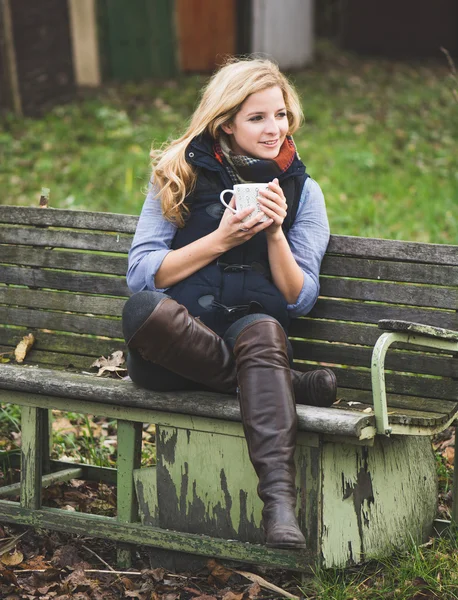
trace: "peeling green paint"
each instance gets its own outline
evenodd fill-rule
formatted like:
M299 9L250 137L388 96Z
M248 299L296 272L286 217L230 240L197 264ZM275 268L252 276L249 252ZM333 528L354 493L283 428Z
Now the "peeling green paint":
M396 548L405 548L412 538L417 541L424 541L430 533L435 513L437 498L437 479L431 441L423 436L394 436L390 438L377 437L374 446L367 448L349 445L323 444L322 480L322 555L323 565L327 567L343 567L376 556L386 556Z

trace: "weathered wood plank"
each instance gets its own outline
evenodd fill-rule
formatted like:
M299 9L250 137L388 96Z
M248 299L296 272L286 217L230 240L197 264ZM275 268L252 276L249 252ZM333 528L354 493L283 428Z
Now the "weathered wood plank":
M421 324L396 320L389 321L385 320L378 323L379 329L394 331L407 332L416 335L423 335L428 337L441 339L454 342L458 342L458 332L437 327L433 327Z
M404 436L390 439L377 435L373 447L363 448L341 444L324 444L322 455L322 482L323 506L322 521L326 526L323 531L321 552L327 568L350 565L367 560L369 556L390 556L395 548L410 548L413 540L420 544L429 537L437 505L437 488L436 465L429 438Z
M3 226L0 230L0 244L6 244L32 246L39 248L47 247L54 248L61 248L99 251L121 253L127 253L130 247L132 239L130 235L111 233L89 233L71 230L43 229L18 227L14 226Z
M134 522L138 520L138 505L136 500L133 475L133 471L140 468L141 462L142 428L142 423L134 423L124 420L118 420L117 425L117 494L117 519L121 522Z
M414 308L399 306L367 303L355 301L342 301L320 297L311 312L307 316L308 318L329 319L340 321L347 321L377 324L379 320L386 319L411 321L451 329L458 330L458 311L437 310Z
M405 394L409 396L429 398L435 398L456 401L458 393L456 383L453 379L447 378L421 377L388 372L386 375L386 389L388 393L401 394ZM344 388L367 390L372 390L370 371L356 368L341 368L340 366L330 365L336 375L339 387ZM313 365L299 362L294 362L297 369L305 371L317 368L317 365Z
M0 258L2 263L16 265L68 270L73 271L90 272L119 275L124 276L127 270L127 256L116 256L97 253L91 253L80 251L74 252L55 249L51 250L44 248L37 249L28 247L9 245L4 245L0 247Z
M64 227L71 228L88 229L129 233L133 234L135 230L138 220L138 216L122 214L96 212L49 208L45 210L41 208L12 206L0 206L0 222L5 223L23 225L30 225Z
M18 267L2 266L2 283L6 284L30 286L36 288L44 288L105 295L107 296L111 295L125 297L130 296L125 277L78 274L63 271L43 270L28 267L24 268Z
M416 410L426 412L437 412L445 415L449 415L453 414L457 406L458 401L450 401L438 399L415 397L389 393L387 396L387 403L390 409L399 409ZM360 403L353 406L349 405L359 411L361 406L371 406L373 403L372 394L368 391L344 388L340 388L338 393L341 402Z
M39 510L27 510L20 507L16 503L5 500L0 500L0 514L2 522L11 522L39 528L46 528L85 536L89 531L92 536L135 544L141 544L170 550L240 561L252 564L260 564L292 570L301 571L308 570L315 560L310 551L291 551L270 549L264 546L247 544L233 540L227 540L143 526L141 523L121 523L112 518L86 514L72 513L59 509L43 508Z
M157 469L155 467L141 468L134 470L134 479L136 495L138 500L140 520L143 525L159 526L158 497L157 499Z
M354 236L340 236L332 235L327 250L328 254L335 254L376 259L391 259L406 262L458 266L458 254L455 245L436 244L432 244L420 242L410 242L386 239L379 239L365 238Z
M118 442L117 451L117 518L119 522L128 523L139 521L139 509L135 490L133 474L135 469L139 469L141 464L142 424L123 420L118 420L117 425L117 438ZM132 555L130 546L125 548L123 544L117 547L117 563L122 568L130 568L132 561Z
M48 415L47 410L42 408L23 406L21 412L21 429L22 435L21 440L21 488L20 492L21 506L28 509L36 510L41 507L41 492L42 464L43 456L42 451L43 447L42 443L43 421Z
M458 305L458 284L455 288L447 287L438 287L392 283L365 281L350 279L327 278L320 278L320 295L335 298L345 298L357 300L372 301L394 304L402 304L423 307L428 307L448 309L455 309Z
M321 274L328 276L347 277L383 281L419 283L448 286L458 281L458 267L431 264L404 263L393 260L376 260L372 259L330 255L326 254L321 264Z
M104 467L58 460L50 460L50 464L52 472L60 471L69 468L78 468L81 472L80 480L89 481L94 481L99 483L101 482L116 485L117 471L115 468Z
M122 339L121 319L83 316L75 314L75 315L66 314L58 312L44 311L39 310L35 311L24 309L18 309L0 306L0 322L37 329L47 329L57 331L66 331L75 333L96 335Z
M328 342L338 342L348 344L353 344L373 347L381 333L382 333L376 324L353 323L345 322L329 321L306 318L293 319L289 330L291 339L303 338L305 342L309 340L313 341L322 340ZM397 343L394 347L398 349L405 349L411 351L416 351L425 352L424 346L416 346ZM433 354L439 353L440 351L432 348L427 351ZM297 339L298 343L303 340Z
M103 355L99 354L97 357L80 355L73 353L71 348L69 347L66 353L48 352L40 352L33 349L28 353L24 361L24 365L29 366L35 366L48 369L65 369L88 372L97 373L97 369L91 369L90 365L94 362L95 358ZM126 374L126 371L121 374Z
M359 347L329 343L321 343L297 340L291 340L295 360L304 360L317 362L366 367L371 368L372 347ZM458 361L447 356L433 355L422 352L415 352L390 349L385 360L385 369L410 373L433 375L449 377L458 377Z
M22 307L29 307L34 310L41 309L63 311L68 311L74 313L82 313L94 315L113 316L119 317L122 313L125 300L123 299L54 291L46 291L34 290L9 286L0 286L0 304Z
M92 336L51 333L44 331L39 331L36 336L35 342L31 352L35 352L39 355L47 353L52 354L70 354L79 355L85 358L90 357L96 358L102 356L107 356L116 350L125 350L124 344L120 341L109 339L98 339ZM29 328L6 328L0 326L0 346L14 349L23 336L29 332Z
M4 364L0 370L0 396L4 401L20 403L34 403L38 406L43 406L64 410L68 409L68 399L73 398L92 403L90 408L79 405L82 413L87 409L88 414L97 414L122 418L117 411L105 415L103 405L109 405L127 407L125 411L133 421L138 419L133 414L135 408L147 411L139 417L144 422L158 422L148 416L148 412L161 411L168 414L192 415L213 419L212 427L216 428L219 419L237 423L241 421L239 404L234 396L208 392L155 392L142 389L127 381L97 378L73 373L23 367ZM356 415L330 408L319 408L299 405L297 409L299 430L321 433L337 433L351 437L359 437L364 428L373 427L374 419L366 415ZM47 396L64 397L63 405L49 400ZM170 425L170 418L164 423Z
M82 477L82 469L73 467L42 476L41 488L45 488L48 487L58 482L68 481L72 479L78 479ZM3 498L14 496L19 494L21 489L21 482L18 483L0 487L0 497L5 497Z

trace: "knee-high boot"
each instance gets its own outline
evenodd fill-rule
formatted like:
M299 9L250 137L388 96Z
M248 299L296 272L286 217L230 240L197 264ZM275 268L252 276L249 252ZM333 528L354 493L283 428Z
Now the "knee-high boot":
M190 315L187 309L172 299L164 296L153 309L143 299L140 292L127 301L124 311L124 315L134 314L136 318L123 317L124 336L130 349L136 349L144 359L162 366L186 378L225 393L235 393L236 389L235 363L232 352L223 339L201 322Z
M294 453L296 445L297 418L290 369L287 353L285 333L278 322L267 317L248 325L238 334L234 347L239 388L239 397L243 422L250 458L259 478L258 493L264 504L263 511L263 522L267 545L282 548L305 548L305 539L299 528L295 514L296 498Z
M335 373L327 368L320 368L312 371L302 372L291 369L291 375L296 401L299 404L304 404L312 406L327 407L331 406L336 400L337 385Z

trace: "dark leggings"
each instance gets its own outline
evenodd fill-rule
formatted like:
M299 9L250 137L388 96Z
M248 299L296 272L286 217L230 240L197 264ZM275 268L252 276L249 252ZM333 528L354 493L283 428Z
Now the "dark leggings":
M144 388L155 391L211 390L203 384L189 380L159 365L143 359L137 350L130 350L127 359L127 365L129 376L135 383ZM125 328L133 332L137 330L146 319L146 313L149 315L161 300L170 297L163 293L152 292L142 293L145 300L145 314L141 315L141 311L124 311L123 318ZM223 337L228 346L233 349L237 336L249 324L266 318L266 314L250 314L239 319L230 326ZM289 360L292 364L292 348L288 339L287 344Z

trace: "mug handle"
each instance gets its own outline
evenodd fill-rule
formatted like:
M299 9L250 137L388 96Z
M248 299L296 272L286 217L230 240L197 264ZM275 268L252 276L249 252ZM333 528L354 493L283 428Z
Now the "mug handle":
M224 196L227 192L231 192L233 196L234 194L234 190L232 189L226 189L222 191L220 195L220 200L221 202L224 206L235 214L237 214L237 211L226 203L224 200Z

